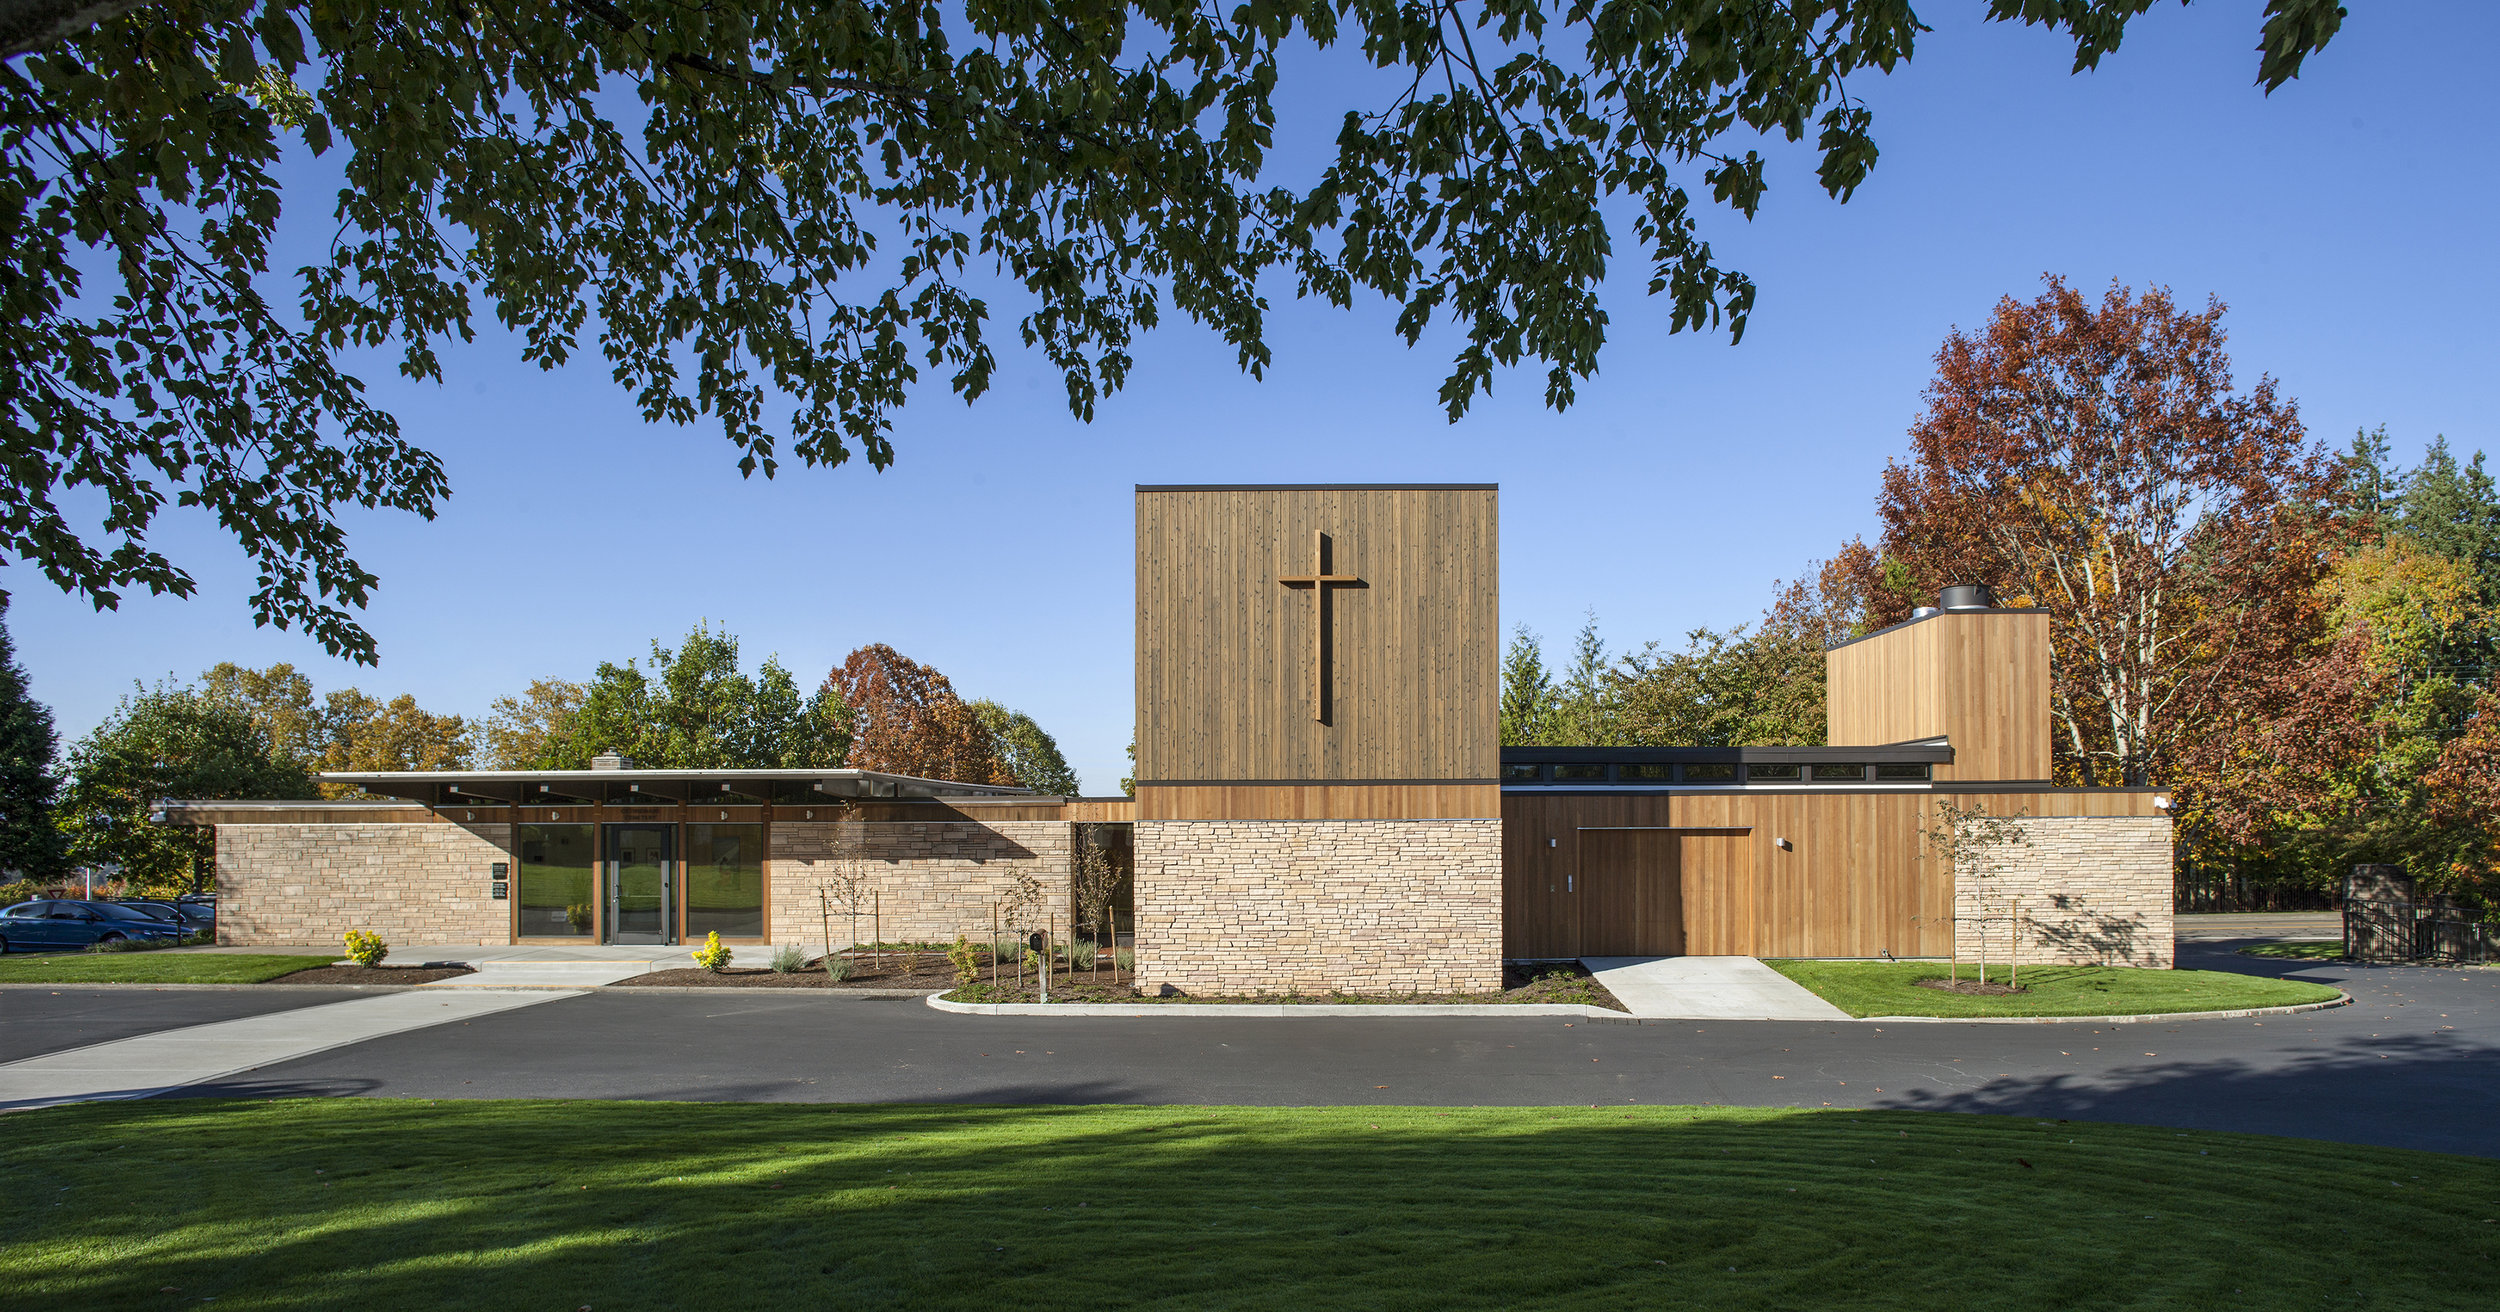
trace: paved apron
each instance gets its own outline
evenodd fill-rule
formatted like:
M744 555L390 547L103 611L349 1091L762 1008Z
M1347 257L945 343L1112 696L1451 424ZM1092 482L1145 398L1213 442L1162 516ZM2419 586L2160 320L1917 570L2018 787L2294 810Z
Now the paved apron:
M16 1110L75 1102L140 1098L365 1041L577 995L579 991L440 991L419 989L157 1032L0 1064L0 1110Z
M1849 1019L1846 1013L1750 956L1680 956L1657 958L1627 957L1585 957L1582 961L1634 1016L1647 1018L1824 1021Z

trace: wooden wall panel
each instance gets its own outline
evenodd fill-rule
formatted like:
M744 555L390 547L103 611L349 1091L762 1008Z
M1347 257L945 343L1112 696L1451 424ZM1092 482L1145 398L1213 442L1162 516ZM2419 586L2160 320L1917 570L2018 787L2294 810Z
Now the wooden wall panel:
M1950 950L1951 880L1928 859L1920 832L1940 799L1982 804L1994 814L2039 816L2160 815L2151 790L2048 790L1993 792L1792 792L1595 794L1521 789L1503 793L1506 955L1563 958L1598 951L1590 943L1614 941L1593 920L1589 901L1566 883L1569 874L1588 868L1593 845L1620 841L1596 835L1629 829L1673 831L1681 873L1684 952L1699 955L1874 957L1887 950L1898 956L1942 956Z
M1250 781L1492 781L1498 771L1498 553L1496 493L1488 488L1449 489L1141 489L1137 495L1137 767L1140 780L1179 783ZM1363 586L1330 589L1331 695L1327 723L1314 718L1314 611L1310 589L1284 586L1280 578L1312 574L1314 531L1331 538L1330 572L1360 578Z
M1142 820L1308 820L1501 818L1499 786L1487 783L1466 785L1268 785L1139 786L1135 817Z
M1935 768L1938 780L2046 780L2051 776L2050 639L2047 614L2028 611L1951 612L1899 625L1827 653L1828 742L1839 745L1877 745L1940 736L1951 739L1955 761Z
M1679 856L1680 835L1674 830L1640 829L1609 830L1583 830L1578 885L1582 956L1639 956L1680 955L1684 950L1684 924Z

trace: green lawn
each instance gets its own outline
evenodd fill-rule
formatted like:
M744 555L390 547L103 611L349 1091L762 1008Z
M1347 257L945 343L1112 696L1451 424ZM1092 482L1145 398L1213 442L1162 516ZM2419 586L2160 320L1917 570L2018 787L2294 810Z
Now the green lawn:
M11 1115L0 1153L0 1305L30 1308L404 1309L1129 1309L1900 1309L2484 1309L2500 1292L2500 1162L2240 1135L1946 1114L1672 1108L1302 1109L356 1101L112 1103Z
M200 983L223 984L259 983L298 971L330 964L338 959L335 954L302 955L193 953L170 950L153 952L13 954L0 959L0 983Z
M2269 942L2241 949L2239 954L2267 958L2341 961L2345 956L2345 948L2342 939L2329 940L2302 940Z
M1947 978L1945 964L1774 960L1765 963L1854 1016L1908 1015L1958 1017L2123 1015L2253 1008L2329 1001L2338 991L2320 985L2216 971L2162 970L2088 966L2025 966L2019 978L2027 993L1996 996L1952 993L1916 985L1918 980ZM1988 968L1990 981L2007 982L2007 969L2001 964ZM1970 979L1976 967L1964 964L1959 973Z

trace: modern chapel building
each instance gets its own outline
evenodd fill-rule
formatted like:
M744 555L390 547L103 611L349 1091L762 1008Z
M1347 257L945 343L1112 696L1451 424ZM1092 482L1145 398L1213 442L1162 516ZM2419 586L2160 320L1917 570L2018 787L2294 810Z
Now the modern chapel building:
M1068 889L1079 824L1126 824L1134 860L1133 923L1139 985L1208 995L1282 990L1473 991L1499 988L1504 959L1695 954L1860 958L2002 951L2019 917L2023 959L2167 966L2172 956L2170 818L2156 789L2057 789L2050 781L2049 626L2044 612L1995 608L1981 590L1829 651L1828 747L1501 747L1497 492L1491 485L1138 487L1135 799L1072 798L851 770L675 770L489 771L329 775L386 801L168 803L169 822L215 825L222 942L320 944L359 927L406 946L497 943L801 942L847 939L843 892L864 891L886 940L981 938L1022 873ZM1924 839L1943 803L2021 818L2027 838L1988 880L1957 879Z

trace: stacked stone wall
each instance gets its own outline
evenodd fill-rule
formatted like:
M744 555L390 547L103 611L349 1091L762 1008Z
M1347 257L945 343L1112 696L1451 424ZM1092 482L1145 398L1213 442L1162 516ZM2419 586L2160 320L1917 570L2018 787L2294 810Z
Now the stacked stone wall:
M773 936L777 942L818 943L826 937L821 890L830 898L839 890L846 868L860 871L866 896L880 908L879 923L872 929L868 900L859 909L857 940L945 942L962 933L979 943L989 934L994 908L1011 896L1019 875L1030 870L1045 888L1044 914L1063 925L1069 913L1074 826L1056 821L877 823L775 822L768 878ZM852 941L850 912L833 898L831 936L838 944Z
M1489 991L1500 988L1502 947L1501 823L1498 819L1388 821L1167 821L1136 824L1136 902L1138 985L1150 992L1167 985L1193 995L1222 996L1280 992L1428 993Z
M397 946L498 944L510 940L510 902L491 897L491 865L508 861L508 824L347 824L217 825L218 942L235 946L298 945L337 947L348 929L368 930Z
M2021 962L2048 964L2100 964L2168 968L2174 961L2172 821L2167 817L2028 817L2022 823L2029 845L2006 851L2001 873L1983 879L1964 874L1955 880L1956 946L1962 960L2005 959L2009 937L2018 937ZM2009 934L2009 916L2019 916L2019 934Z

